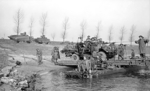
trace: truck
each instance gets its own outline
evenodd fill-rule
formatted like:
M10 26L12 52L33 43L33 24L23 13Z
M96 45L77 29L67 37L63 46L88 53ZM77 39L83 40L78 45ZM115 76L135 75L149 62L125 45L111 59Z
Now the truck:
M112 43L105 42L103 41L98 41L96 38L95 40L80 42L79 42L74 45L71 46L73 47L69 47L69 45L66 45L61 51L61 53L64 53L66 57L70 57L74 60L81 60L85 58L83 57L87 55L94 56L101 55L102 59L104 60L108 60L116 56L114 55L117 55L117 49L114 44L114 42Z

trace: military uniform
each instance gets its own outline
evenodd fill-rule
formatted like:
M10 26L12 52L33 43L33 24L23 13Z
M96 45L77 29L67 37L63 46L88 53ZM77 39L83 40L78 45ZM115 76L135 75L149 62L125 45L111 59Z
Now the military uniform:
M131 55L131 59L134 59L135 58L135 54L134 50L132 50Z
M85 63L86 63L86 68L88 72L91 70L91 60L89 59L87 59Z
M58 47L54 47L52 53L51 54L52 56L51 61L55 63L57 63L57 60L60 59L60 56Z
M115 61L115 57L117 54L117 49L115 43L116 42L114 42L110 44L110 51L113 53L111 54L115 56L113 58Z
M148 43L148 40L144 39L144 37L143 36L139 36L140 39L137 41L134 42L138 44L139 44L139 52L141 57L144 58L145 58L146 48L146 43Z
M37 53L36 53L38 61L39 66L41 63L42 65L42 50L38 49L36 49Z
M86 41L91 41L90 35L89 37L88 35Z
M91 56L89 55L87 55L83 58L85 58L85 66L87 71L89 72L91 69Z
M97 61L96 57L91 57L90 62L91 60L91 70L95 70L94 69L96 65Z
M121 44L118 49L118 60L121 60L119 59L123 60L124 58L124 48L123 44Z
M78 60L77 65L78 63L78 71L81 72L85 72L86 68L85 65L86 67L85 60Z

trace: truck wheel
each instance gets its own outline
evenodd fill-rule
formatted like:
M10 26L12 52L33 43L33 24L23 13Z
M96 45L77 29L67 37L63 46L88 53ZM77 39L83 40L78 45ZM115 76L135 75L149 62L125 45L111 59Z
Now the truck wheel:
M79 56L77 54L73 54L71 58L72 58L73 61L78 61L79 60Z
M107 56L105 52L101 51L97 54L102 57L100 58L104 61L108 60L107 59Z
M17 43L21 42L17 40Z
M27 43L31 44L29 43L33 43L30 41L28 42Z

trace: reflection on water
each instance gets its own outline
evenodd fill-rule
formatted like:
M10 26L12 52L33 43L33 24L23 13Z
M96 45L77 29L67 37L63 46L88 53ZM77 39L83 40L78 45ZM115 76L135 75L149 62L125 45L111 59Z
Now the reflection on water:
M100 78L86 79L66 79L64 76L63 71L64 71L68 70L66 69L62 70L59 70L51 72L48 74L43 76L43 84L46 89L46 91L150 91L150 80L149 78L137 76L138 75L137 73L135 77L135 74L120 74L112 75L105 77Z

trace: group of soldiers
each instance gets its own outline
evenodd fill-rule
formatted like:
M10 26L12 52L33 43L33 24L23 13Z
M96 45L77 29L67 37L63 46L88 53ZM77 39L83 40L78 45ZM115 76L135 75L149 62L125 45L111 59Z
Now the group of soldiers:
M146 57L146 45L149 41L150 40L146 39L141 35L140 35L138 40L134 42L140 46L138 47L140 56L144 61ZM131 49L131 59L134 59L135 58L135 54L134 49ZM125 53L122 52L121 54L123 55Z
M59 48L58 47L54 47L51 53L51 57L52 55L51 60L51 61L56 64L57 64L57 60L60 59ZM38 65L40 65L44 62L41 61L43 60L42 55L43 54L41 49L36 49L36 54L38 62Z
M89 72L91 68L92 69L96 66L93 64L98 63L102 64L104 65L100 65L104 67L106 66L105 64L107 64L106 60L104 60L103 61L102 56L101 54L99 55L94 57L92 56L88 56L84 57L84 59L79 61L78 64L78 69L79 71L84 70L82 71L88 70ZM150 42L146 39L144 39L144 37L140 35L139 38L139 40L134 42L138 44L139 44L139 51L141 58L145 58L146 56L145 57L146 51L146 43ZM124 57L126 45L121 44L117 47L119 48L116 47L114 42L110 44L110 49L112 50L116 50L117 48L118 61L119 60L124 60ZM51 61L55 63L56 64L58 59L60 59L59 49L58 47L54 47L52 51L51 56L52 56ZM36 53L38 61L38 63L40 66L43 62L42 61L42 50L38 49L36 49ZM135 57L135 53L133 49L131 49L131 59L134 59ZM91 39L89 35L86 40L87 41L91 41ZM101 39L100 41L102 41Z
M89 55L91 56L84 57L84 58L83 60L79 60L78 65L78 71L83 72L89 72L93 69L95 68L96 70L99 63L101 67L101 68L105 68L106 67L107 69L107 61L102 59L102 55L98 55L97 57L93 57L93 55ZM145 60L146 54L146 43L150 42L148 41L150 40L144 39L144 37L140 35L139 38L139 40L134 42L138 44L139 44L139 51L140 57L144 60ZM117 47L116 47L114 42L110 44L110 49L113 50L117 50L118 60L124 60L124 56L126 48L126 45L120 44L117 49ZM135 53L134 49L131 49L131 55L130 59L135 59ZM86 40L87 41L92 41L89 35Z
M107 68L108 64L107 65L107 61L102 59L102 55L101 54L97 56L85 55L83 60L78 60L77 65L78 63L78 70L79 72L83 72L84 74L84 72L91 73L91 70L93 70L97 69L95 70L99 69L103 69Z
M146 56L146 45L149 41L150 40L146 39L141 35L140 35L138 40L134 42L139 45L139 53L141 58L145 58ZM126 49L126 45L122 44L119 45L118 48L115 46L115 42L114 42L110 44L110 49L113 50L117 50L118 58L119 59L123 60L124 58L125 51ZM135 56L135 54L134 49L131 49L131 58L134 58ZM93 39L89 37L91 36L87 36L87 37L86 41L90 41ZM99 41L102 41L102 39L99 39Z

